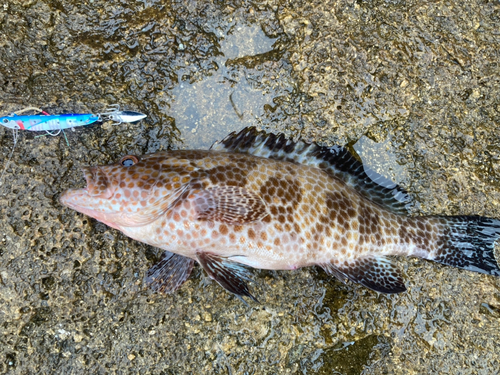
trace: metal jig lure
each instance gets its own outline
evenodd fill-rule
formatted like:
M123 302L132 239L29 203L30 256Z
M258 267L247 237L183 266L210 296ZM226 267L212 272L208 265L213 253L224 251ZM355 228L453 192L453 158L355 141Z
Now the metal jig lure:
M124 111L120 111L120 106L117 104L111 105L105 110L107 111L99 114L99 115L103 120L108 121L113 121L117 123L116 125L123 123L130 123L139 121L147 117L146 115L139 112L123 110Z
M0 186L2 183L4 174L9 164L19 137L19 130L36 131L45 131L48 135L57 136L62 130L66 129L90 125L96 122L110 121L114 122L118 125L124 123L130 123L140 121L148 116L139 112L129 111L121 111L119 104L108 106L102 113L92 114L67 114L51 115L41 109L34 107L29 107L6 116L0 117L0 125L12 129L14 144L1 175L0 176ZM28 111L34 111L40 113L35 115L20 115Z
M107 108L104 112L96 114L70 114L50 115L43 111L39 110L42 114L32 115L24 115L12 114L8 116L0 117L0 125L15 130L44 131L48 134L54 136L58 135L61 130L83 126L87 126L96 122L108 121L112 121L118 124L135 122L143 119L148 116L138 112L128 111L120 111L119 105L114 105Z

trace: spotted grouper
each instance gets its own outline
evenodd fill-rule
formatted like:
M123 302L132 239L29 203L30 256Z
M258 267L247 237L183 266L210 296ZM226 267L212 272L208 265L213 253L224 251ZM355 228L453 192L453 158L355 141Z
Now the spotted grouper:
M248 290L249 267L276 270L291 270L311 266L319 266L343 282L351 281L383 293L398 293L406 290L403 279L391 256L413 256L472 271L500 276L500 270L494 254L494 244L500 234L500 220L476 216L436 216L412 217L407 214L411 199L405 191L362 165L342 146L327 147L288 140L282 135L267 134L250 127L238 133L233 133L207 150L176 150L141 156L127 155L115 164L83 168L87 183L87 188L66 190L60 197L61 203L121 231L131 238L165 250L160 261L149 270L146 280L155 290L171 294L188 279L195 261L199 263L209 276L230 292L241 298L245 296L256 300Z

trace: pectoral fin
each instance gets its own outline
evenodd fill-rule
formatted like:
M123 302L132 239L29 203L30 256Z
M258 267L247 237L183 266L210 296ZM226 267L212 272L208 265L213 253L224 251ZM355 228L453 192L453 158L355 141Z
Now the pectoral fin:
M260 220L268 215L265 203L259 195L241 187L231 186L222 186L220 187L214 187L199 191L193 194L196 209L198 216L198 220L202 220L222 222L230 224L242 224Z
M198 261L207 273L209 277L213 279L228 291L234 294L244 302L246 303L241 297L245 296L250 298L256 302L259 302L255 297L251 295L245 282L245 281L250 281L250 274L247 268L241 264L232 261L227 258L221 257L214 254L203 252L198 252L197 257Z
M349 280L360 284L375 291L388 294L399 293L406 291L403 279L400 272L390 259L386 257L367 257L369 258L358 259L348 264L334 265L330 263L319 265L328 273L336 277L343 282Z
M173 293L188 279L193 268L194 260L180 255L165 251L162 255L161 260L149 269L145 281L154 291L165 293Z

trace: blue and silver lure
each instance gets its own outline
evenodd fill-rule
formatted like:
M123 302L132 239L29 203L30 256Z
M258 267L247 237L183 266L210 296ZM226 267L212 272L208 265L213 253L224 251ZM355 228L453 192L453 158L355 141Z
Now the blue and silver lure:
M8 128L21 130L38 131L52 131L89 125L100 120L99 115L89 114L72 114L50 115L18 115L14 114L10 116L0 117L0 124Z
M116 105L111 107L105 112L97 114L68 114L50 115L44 112L36 115L22 115L12 114L8 116L0 117L0 124L8 128L16 130L44 131L51 135L57 135L61 130L89 125L99 121L113 121L118 124L135 122L143 119L148 116L141 113L132 111L120 111L119 106Z
M14 145L7 159L3 170L0 176L0 186L5 172L6 171L11 159L18 140L19 130L36 131L45 131L48 135L57 136L62 130L66 129L90 125L96 122L111 121L116 124L137 122L147 117L146 115L139 112L129 111L120 111L120 107L116 104L109 107L104 112L95 114L67 114L51 115L40 109L31 107L17 112L22 113L28 111L35 111L42 114L30 115L23 115L14 113L7 116L0 117L0 124L13 130L13 135ZM66 141L69 145L67 138Z

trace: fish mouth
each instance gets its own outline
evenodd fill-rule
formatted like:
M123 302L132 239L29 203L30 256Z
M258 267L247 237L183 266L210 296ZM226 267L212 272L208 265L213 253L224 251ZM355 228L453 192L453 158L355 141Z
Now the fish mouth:
M61 204L78 210L78 207L88 204L94 199L108 199L112 197L115 189L112 184L110 184L106 175L99 167L83 167L82 170L86 183L86 187L82 188L68 189L62 193L59 199Z
M90 167L82 167L83 176L86 182L86 187L79 190L85 190L86 193L92 196L91 191L93 185L92 183L94 176L94 175L92 172L92 168Z
M112 197L114 193L114 189L107 176L100 167L83 167L82 169L87 185L85 189L86 193L90 196L98 198L108 199Z

